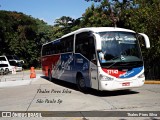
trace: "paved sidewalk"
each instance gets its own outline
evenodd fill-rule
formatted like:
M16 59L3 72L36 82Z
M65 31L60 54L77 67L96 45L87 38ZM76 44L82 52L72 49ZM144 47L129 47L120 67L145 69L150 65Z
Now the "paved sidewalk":
M9 87L17 86L22 85L27 85L31 84L32 81L39 79L42 75L40 70L36 70L35 73L36 71L36 78L32 78L31 80L30 76L30 72L29 70L27 71L18 72L15 74L2 75L4 76L1 75L0 78L0 88Z
M0 82L14 81L22 80L26 80L30 79L30 71L23 71L21 72L16 72L16 74L12 74L10 73L6 75L0 75Z

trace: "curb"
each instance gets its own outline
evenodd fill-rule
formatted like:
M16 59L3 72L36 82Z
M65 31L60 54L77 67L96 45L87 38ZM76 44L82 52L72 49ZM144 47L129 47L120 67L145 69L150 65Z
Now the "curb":
M160 84L160 81L145 81L144 85L145 84Z

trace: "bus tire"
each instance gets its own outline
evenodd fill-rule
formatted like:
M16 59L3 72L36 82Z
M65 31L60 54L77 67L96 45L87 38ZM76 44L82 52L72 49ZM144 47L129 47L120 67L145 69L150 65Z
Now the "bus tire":
M77 86L79 90L83 92L87 91L87 87L86 86L84 77L80 74L78 74L76 80Z
M52 76L50 69L48 72L48 80L52 82L53 79Z

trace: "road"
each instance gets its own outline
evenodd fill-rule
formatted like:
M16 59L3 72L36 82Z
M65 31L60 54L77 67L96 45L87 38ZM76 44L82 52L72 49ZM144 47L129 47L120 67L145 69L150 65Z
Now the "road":
M60 81L51 82L41 75L41 77L37 79L31 81L30 84L18 86L10 87L6 87L0 88L0 111L64 111L70 111L78 115L73 116L65 117L65 115L61 115L64 117L46 117L39 119L52 120L50 119L61 120L99 120L99 116L101 120L111 119L116 120L122 119L125 120L131 119L132 120L136 120L140 119L145 120L156 120L160 119L160 115L158 112L158 117L156 117L156 111L160 111L160 85L156 84L152 85L153 84L146 84L139 88L135 88L129 91L116 91L112 92L102 91L98 91L90 89L87 93L83 93L77 90L76 85ZM96 113L97 112L89 113L92 115L84 115L87 113L78 111L100 111ZM144 113L143 117L136 117L137 113L139 116L140 112L136 113L136 111L141 111ZM146 117L145 111L152 111L153 114ZM107 115L105 117L103 115L106 114L108 113L103 112L102 111L108 111L112 112L108 114L110 117L108 119ZM133 111L135 114L129 112L121 113L116 111ZM116 114L125 114L129 115L128 117L126 116ZM22 118L11 118L17 120ZM113 117L117 115L121 118L115 117ZM103 113L102 117L100 114L102 112ZM0 118L1 120L5 118Z

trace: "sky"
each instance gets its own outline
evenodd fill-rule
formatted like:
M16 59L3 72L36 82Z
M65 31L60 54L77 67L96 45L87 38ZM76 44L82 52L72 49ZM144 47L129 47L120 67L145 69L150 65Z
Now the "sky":
M86 9L91 6L93 2L87 2L84 0L0 0L0 10L14 11L21 12L27 15L30 15L35 18L38 18L45 21L46 22L50 25L54 25L55 18L56 19L57 19L63 16L68 16L72 18L76 19L82 16Z

